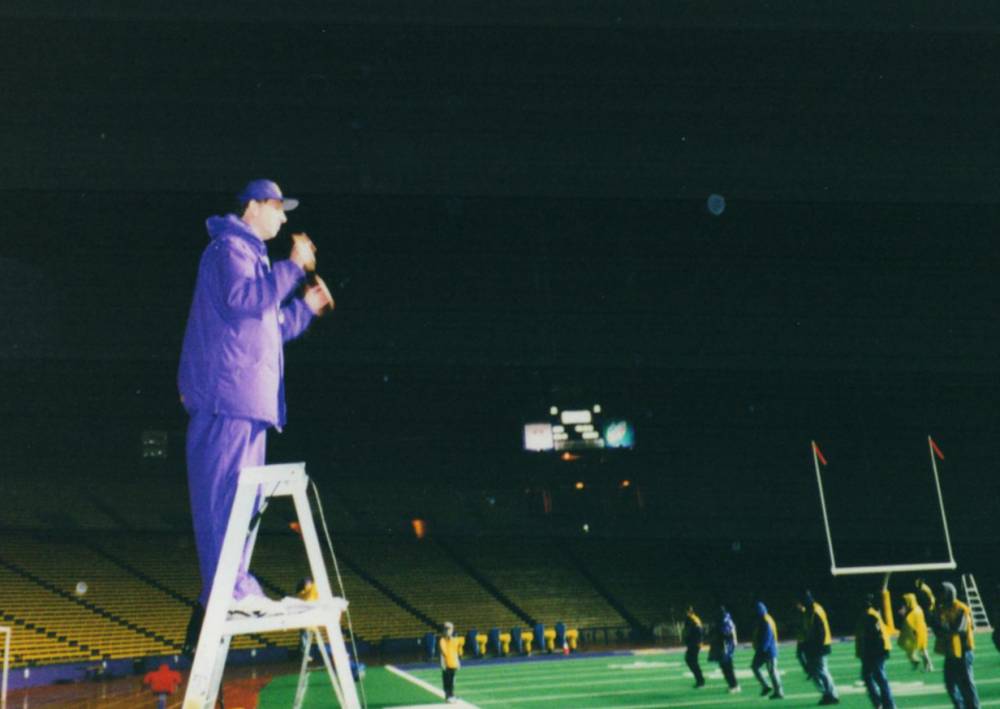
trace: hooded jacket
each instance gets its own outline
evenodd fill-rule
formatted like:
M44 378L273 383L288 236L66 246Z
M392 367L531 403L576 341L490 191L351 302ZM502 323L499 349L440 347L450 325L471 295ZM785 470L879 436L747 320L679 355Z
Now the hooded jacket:
M709 660L719 662L732 659L735 652L737 640L737 633L735 624L729 612L725 611L721 615L713 633L709 656Z
M777 657L778 650L777 645L778 637L775 622L768 612L764 603L758 601L756 605L757 617L753 635L753 645L755 652L772 659Z
M817 602L810 600L806 612L806 637L802 644L803 650L810 656L828 655L831 651L832 637L827 616L822 606Z
M891 644L888 632L882 620L880 613L874 607L868 607L862 615L859 621L855 637L855 656L863 661L869 662L889 656Z
M923 609L918 605L915 593L905 593L903 599L906 607L906 611L900 629L898 643L901 648L909 654L917 650L926 650L928 645L928 630Z
M279 261L271 267L264 242L235 214L209 217L205 223L211 240L202 256L184 338L178 380L182 403L190 415L200 412L257 420L281 428L285 422L283 343L300 335L312 320L313 314L302 299L290 297L304 276L302 269L290 260Z
M940 601L935 608L937 618L935 651L947 658L963 658L967 652L974 650L975 646L974 635L974 626L970 607L957 599L957 592L954 585L950 583L943 583Z

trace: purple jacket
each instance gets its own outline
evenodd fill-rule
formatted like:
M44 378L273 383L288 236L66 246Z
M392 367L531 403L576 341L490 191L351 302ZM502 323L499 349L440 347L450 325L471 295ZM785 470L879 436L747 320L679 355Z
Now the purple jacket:
M224 217L214 216L205 221L211 240L201 258L197 280L184 338L178 380L182 401L188 413L205 412L261 421L280 428L286 421L283 375L283 343L300 335L308 326L314 316L303 300L290 297L304 276L302 269L290 260L279 261L271 267L264 244L238 216L230 213Z

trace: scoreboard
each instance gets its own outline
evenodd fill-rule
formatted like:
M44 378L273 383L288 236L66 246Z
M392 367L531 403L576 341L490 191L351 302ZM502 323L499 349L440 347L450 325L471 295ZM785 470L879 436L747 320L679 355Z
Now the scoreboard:
M606 449L632 449L635 443L635 432L631 423L621 418L606 417L600 404L584 409L560 409L554 406L550 408L548 419L525 424L523 442L525 450L534 452L555 451L580 451Z

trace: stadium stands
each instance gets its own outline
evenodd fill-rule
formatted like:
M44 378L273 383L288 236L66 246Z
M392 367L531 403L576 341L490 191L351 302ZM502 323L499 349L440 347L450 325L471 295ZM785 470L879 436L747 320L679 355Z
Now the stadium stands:
M532 540L528 543L521 539L478 539L474 541L458 541L453 544L457 553L532 619L550 625L562 620L574 626L617 626L626 624L625 619L601 596L561 550L557 543L547 540Z
M494 627L506 628L525 622L472 578L434 540L367 538L348 540L344 545L345 554L356 564L361 565L375 578L393 590L408 603L434 621L436 626L447 620L454 622L457 627L487 629Z

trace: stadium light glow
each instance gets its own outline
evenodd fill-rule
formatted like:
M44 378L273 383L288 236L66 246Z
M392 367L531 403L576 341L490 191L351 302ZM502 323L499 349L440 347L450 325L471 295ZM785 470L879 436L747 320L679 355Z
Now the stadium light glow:
M421 519L417 518L412 520L412 525L415 536L418 540L423 539L426 534L426 523Z

